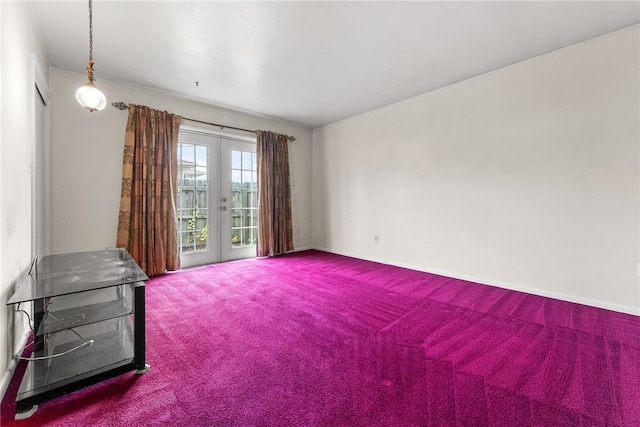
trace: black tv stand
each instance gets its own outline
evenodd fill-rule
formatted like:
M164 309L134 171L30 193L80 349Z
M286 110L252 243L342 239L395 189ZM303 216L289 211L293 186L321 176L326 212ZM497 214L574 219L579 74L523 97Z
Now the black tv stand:
M33 308L34 338L34 347L16 398L16 419L27 418L35 412L38 404L128 372L143 374L150 368L145 361L145 281L148 277L124 249L109 250L52 255L43 258L36 264L36 273L32 272L17 288L7 305L31 303Z

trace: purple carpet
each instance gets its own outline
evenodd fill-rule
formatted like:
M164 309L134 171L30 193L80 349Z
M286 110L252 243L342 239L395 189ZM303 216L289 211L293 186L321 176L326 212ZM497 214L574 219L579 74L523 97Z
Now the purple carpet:
M13 422L15 393L24 368L22 361L2 404L2 426L464 426L640 426L640 317L633 316L316 251L308 251L275 258L234 261L156 277L147 282L147 362L153 367L146 375L127 374L46 403L28 420Z

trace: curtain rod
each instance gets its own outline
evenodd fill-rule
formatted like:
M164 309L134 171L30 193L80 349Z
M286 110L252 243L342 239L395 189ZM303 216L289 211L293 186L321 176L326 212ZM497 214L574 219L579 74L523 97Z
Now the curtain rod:
M221 130L225 129L230 129L248 132L257 133L257 131L253 130L224 125L203 121L189 118L185 117L181 117L185 120L214 126L222 128ZM112 106L122 111L123 111L129 107L127 103L121 102L112 102ZM286 136L290 142L296 141L296 138L292 136Z

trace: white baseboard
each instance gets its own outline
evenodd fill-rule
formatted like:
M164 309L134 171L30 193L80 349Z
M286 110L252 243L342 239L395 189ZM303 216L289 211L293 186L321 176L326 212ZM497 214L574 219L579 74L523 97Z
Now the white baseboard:
M16 368L19 360L12 356L6 371L4 372L0 381L0 401L3 400ZM21 337L19 344L17 348L24 349L31 334L31 332L29 331Z
M492 282L479 278L438 270L428 270L421 267L409 264L392 262L383 259L367 258L352 254L339 252L320 247L313 247L313 249L350 257L371 261L438 275L476 283L530 294L589 306L632 315L640 315L640 308L632 306L616 304L608 302L579 297L574 295L565 294L556 292L516 285L509 283Z

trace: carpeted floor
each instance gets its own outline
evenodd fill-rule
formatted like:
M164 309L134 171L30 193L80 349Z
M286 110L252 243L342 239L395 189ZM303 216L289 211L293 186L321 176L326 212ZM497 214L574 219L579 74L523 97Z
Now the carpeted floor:
M28 420L13 421L15 395L23 367L21 363L2 404L2 426L469 426L640 426L640 317L618 313L316 251L306 251L276 258L234 261L156 277L147 282L147 361L153 368L143 376L127 374L46 403Z

